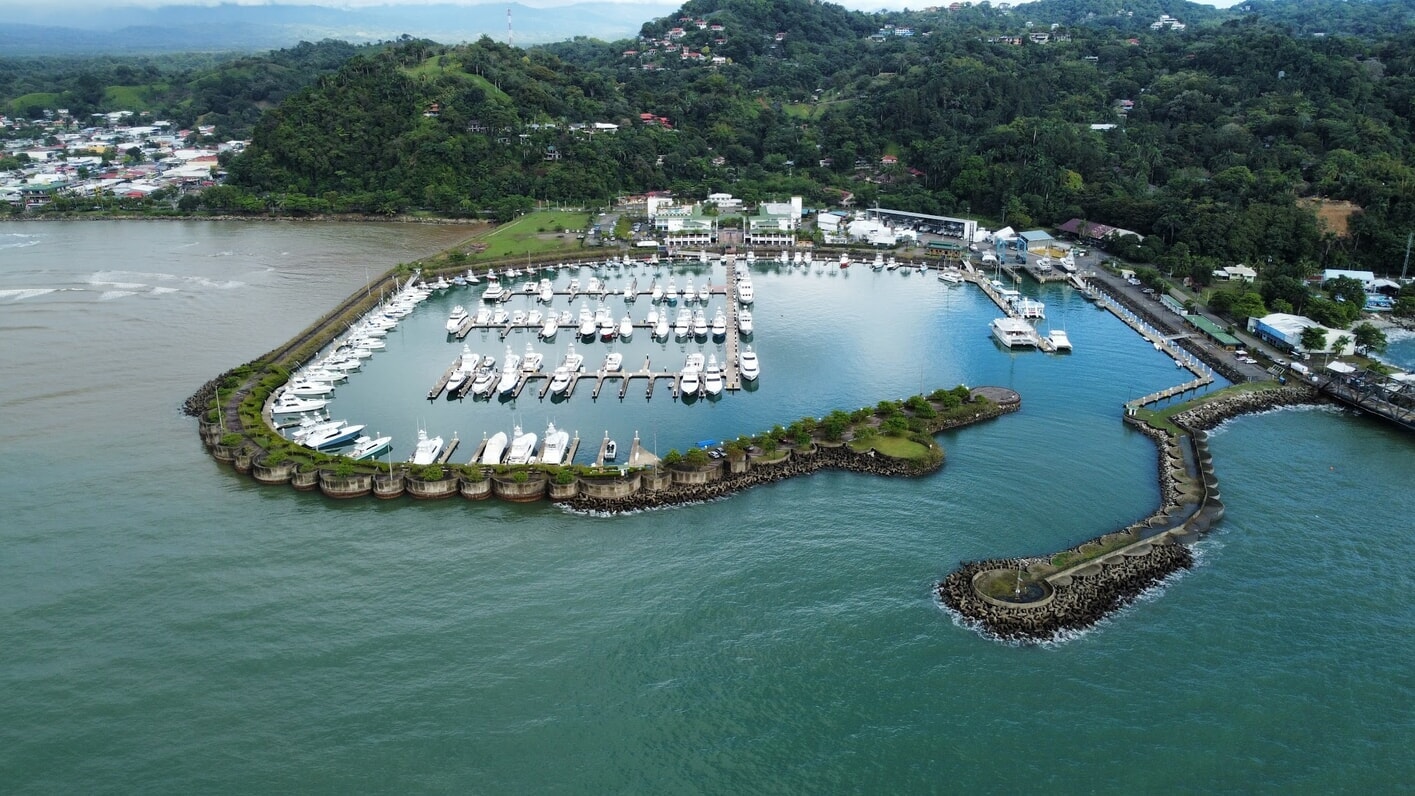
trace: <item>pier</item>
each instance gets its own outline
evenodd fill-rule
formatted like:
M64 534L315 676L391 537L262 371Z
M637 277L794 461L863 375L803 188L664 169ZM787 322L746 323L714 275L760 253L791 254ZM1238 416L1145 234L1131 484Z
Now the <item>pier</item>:
M969 270L962 273L964 279L975 284L1010 318L1018 318L1022 317L1016 309L994 286L984 273L973 270ZM1047 353L1055 353L1055 347L1047 337L1032 329L1031 342L1037 349Z
M436 460L436 464L443 465L449 461L459 444L459 439L455 432L452 439L447 443L439 457Z
M458 357L428 392L427 397L429 401L434 400L441 395L455 372L461 367L462 359L460 355Z
M1103 292L1096 291L1098 305L1110 312L1175 361L1177 366L1188 370L1196 377L1190 381L1126 402L1125 408L1128 415L1136 409L1204 388L1214 381L1211 370L1196 358L1173 343L1175 337L1163 335Z

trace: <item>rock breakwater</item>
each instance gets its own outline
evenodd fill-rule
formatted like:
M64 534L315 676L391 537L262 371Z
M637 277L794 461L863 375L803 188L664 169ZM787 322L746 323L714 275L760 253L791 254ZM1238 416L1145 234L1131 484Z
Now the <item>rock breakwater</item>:
M1052 640L1065 633L1087 628L1131 602L1144 591L1175 572L1193 566L1193 554L1186 546L1176 543L1153 544L1143 552L1118 553L1051 584L1052 592L1043 605L1007 605L998 600L988 600L974 587L975 577L992 570L1024 570L1031 562L1025 559L1012 559L965 562L937 585L937 594L942 603L979 627L982 632L999 639L1038 642Z
M1281 407L1321 403L1327 400L1316 388L1307 384L1297 383L1271 389L1231 393L1172 416L1174 421L1184 427L1193 430L1209 430L1234 417Z

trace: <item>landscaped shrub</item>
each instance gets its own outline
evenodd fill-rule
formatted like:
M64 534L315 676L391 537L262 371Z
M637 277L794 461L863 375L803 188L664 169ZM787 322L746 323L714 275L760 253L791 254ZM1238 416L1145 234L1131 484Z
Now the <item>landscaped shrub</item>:
M570 469L562 469L555 474L555 483L561 485L567 485L573 483L575 480L575 475Z

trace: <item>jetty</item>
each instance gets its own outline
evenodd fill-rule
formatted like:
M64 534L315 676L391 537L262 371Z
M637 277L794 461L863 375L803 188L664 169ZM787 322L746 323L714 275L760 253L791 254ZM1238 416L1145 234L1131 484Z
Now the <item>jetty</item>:
M1201 389L1213 383L1214 379L1211 369L1197 358L1175 344L1175 340L1182 339L1183 335L1164 335L1133 312L1114 300L1102 291L1095 291L1098 299L1097 305L1110 312L1152 344L1156 349L1164 352L1174 360L1177 366L1188 370L1195 378L1182 384L1174 386L1128 401L1124 404L1127 415L1133 415L1135 410Z
M428 392L427 396L428 400L434 400L441 395L455 372L461 367L462 359L460 354L448 369L444 372L440 378Z

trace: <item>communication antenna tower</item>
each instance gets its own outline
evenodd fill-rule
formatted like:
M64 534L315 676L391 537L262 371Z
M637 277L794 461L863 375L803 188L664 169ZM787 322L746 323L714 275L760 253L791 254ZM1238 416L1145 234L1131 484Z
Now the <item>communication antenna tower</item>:
M512 25L512 10L509 6L507 9L507 24L508 46L514 47L514 41Z

